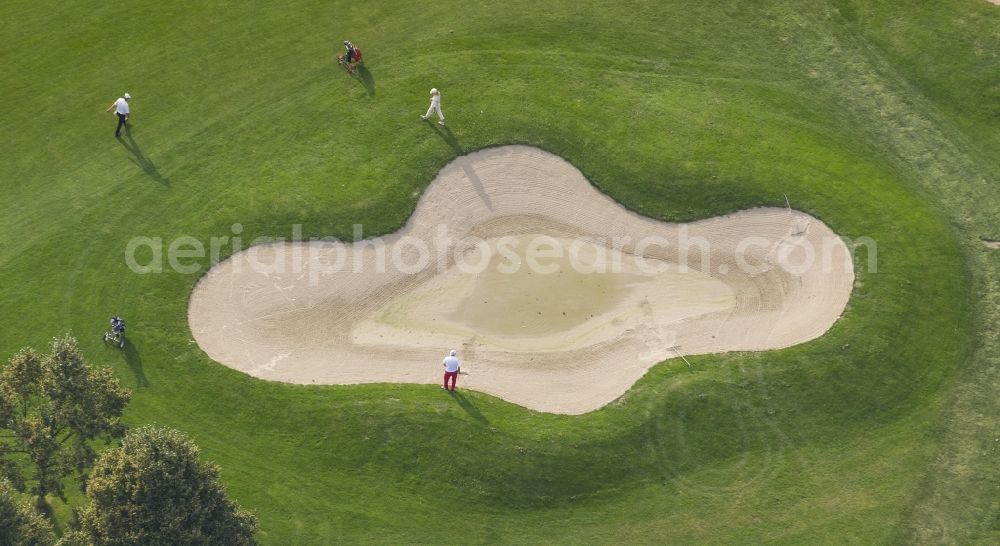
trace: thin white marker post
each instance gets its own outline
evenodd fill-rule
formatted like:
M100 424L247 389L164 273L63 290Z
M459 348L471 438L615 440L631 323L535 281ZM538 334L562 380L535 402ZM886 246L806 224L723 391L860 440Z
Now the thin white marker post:
M679 350L679 346L675 345L668 348L668 349L672 350L686 363L690 370L692 367L690 363Z

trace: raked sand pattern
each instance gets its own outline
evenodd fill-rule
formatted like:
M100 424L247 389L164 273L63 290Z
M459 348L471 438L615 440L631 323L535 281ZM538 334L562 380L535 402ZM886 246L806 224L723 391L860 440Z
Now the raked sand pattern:
M822 221L789 209L755 209L686 224L663 223L631 212L595 189L573 165L549 153L525 146L504 146L461 156L445 167L427 189L405 227L395 234L354 244L299 242L255 246L213 267L196 286L189 304L189 324L196 340L212 359L259 378L301 384L440 383L442 357L455 347L464 365L458 388L479 390L538 411L577 414L600 408L625 393L652 365L678 355L777 349L805 342L825 333L844 311L854 282L852 258L847 246Z

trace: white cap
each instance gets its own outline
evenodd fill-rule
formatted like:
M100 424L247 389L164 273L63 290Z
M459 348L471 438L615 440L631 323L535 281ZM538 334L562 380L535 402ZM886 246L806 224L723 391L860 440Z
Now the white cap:
M126 100L129 100L131 97L131 95L127 92L123 95Z
M451 350L450 352L450 356L456 356L457 352L456 350Z
M438 90L436 88L432 88L430 91L430 94L434 94L438 93Z

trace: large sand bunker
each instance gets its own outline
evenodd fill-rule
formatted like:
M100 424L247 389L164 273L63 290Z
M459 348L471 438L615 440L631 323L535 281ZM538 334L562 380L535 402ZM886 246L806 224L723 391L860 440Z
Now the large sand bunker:
M188 318L195 339L211 358L256 377L301 384L348 384L382 382L439 383L442 356L455 347L464 365L459 387L479 390L536 410L576 414L596 409L618 398L654 364L679 355L782 348L814 339L828 330L845 309L855 277L850 252L837 235L814 217L786 209L756 209L687 224L668 224L633 214L594 188L574 166L551 154L525 146L506 146L461 156L444 168L423 195L407 225L394 235L352 244L314 241L260 245L239 253L211 269L193 291Z

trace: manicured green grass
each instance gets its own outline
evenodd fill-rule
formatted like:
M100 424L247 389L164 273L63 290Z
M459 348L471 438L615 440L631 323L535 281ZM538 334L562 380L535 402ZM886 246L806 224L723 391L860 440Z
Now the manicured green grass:
M378 2L373 5L316 2L177 5L141 0L124 5L67 1L56 10L19 0L0 8L2 82L0 165L0 357L72 331L94 363L113 366L135 395L127 416L132 424L156 422L184 430L220 465L231 495L259 515L262 541L269 544L388 542L692 542L877 543L913 540L986 543L997 538L1000 323L1000 258L977 243L980 237L999 238L997 79L1000 8L974 0L899 7L880 2L757 2L720 6L703 2L509 2L501 4ZM131 237L228 236L239 222L244 242L260 235L290 237L292 224L303 224L304 235L349 237L356 222L372 235L400 227L434 174L458 153L508 143L525 143L551 150L577 165L596 185L630 208L667 220L690 220L788 199L849 238L870 237L878 243L877 273L858 253L858 283L844 318L820 340L784 351L699 357L658 365L625 396L602 410L576 417L539 414L472 391L451 398L430 386L298 387L257 381L211 362L193 342L186 321L187 298L199 274L135 275L124 264L124 248ZM132 139L113 140L114 118L103 110L126 89L134 96ZM347 77L333 59L345 37L364 47L368 77ZM98 340L112 312L128 318L131 344L123 355ZM419 122L431 85L440 88L451 134Z

